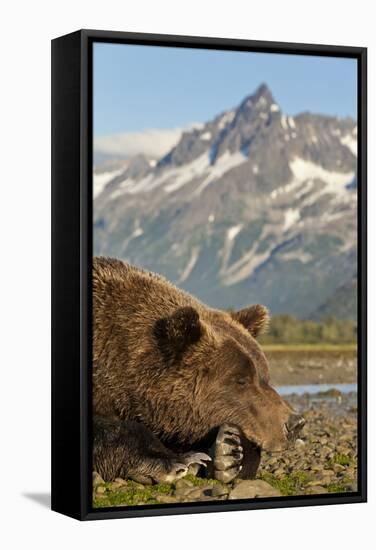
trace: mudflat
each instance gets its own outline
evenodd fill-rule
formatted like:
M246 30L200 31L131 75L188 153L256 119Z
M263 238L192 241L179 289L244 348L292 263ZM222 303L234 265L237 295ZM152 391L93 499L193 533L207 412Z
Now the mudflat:
M264 350L270 366L271 381L274 386L312 384L341 384L355 383L357 380L357 351L355 346L327 346L325 349L318 346L264 346Z

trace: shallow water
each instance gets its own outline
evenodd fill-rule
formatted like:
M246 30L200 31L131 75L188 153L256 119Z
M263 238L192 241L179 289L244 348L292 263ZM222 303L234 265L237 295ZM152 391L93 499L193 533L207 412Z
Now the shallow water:
M341 384L329 384L310 384L278 386L276 389L288 402L296 411L304 413L309 410L325 411L333 417L344 416L348 416L349 412L354 413L358 404L357 383Z
M289 385L277 386L276 389L280 395L290 395L294 394L298 395L311 394L315 394L327 391L333 389L337 390L343 393L357 392L357 383L350 383L348 384L313 384L293 385Z

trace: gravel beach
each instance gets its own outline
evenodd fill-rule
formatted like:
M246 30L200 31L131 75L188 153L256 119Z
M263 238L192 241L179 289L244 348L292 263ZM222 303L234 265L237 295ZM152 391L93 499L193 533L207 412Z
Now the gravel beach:
M93 477L93 507L125 506L223 500L233 500L298 495L353 492L357 490L357 397L355 392L343 394L335 389L324 393L285 396L287 400L298 410L304 414L306 422L301 438L297 441L293 449L280 453L263 453L256 480L235 480L232 484L225 485L215 480L189 475L172 484L143 485L134 481L119 479L107 484L94 472Z

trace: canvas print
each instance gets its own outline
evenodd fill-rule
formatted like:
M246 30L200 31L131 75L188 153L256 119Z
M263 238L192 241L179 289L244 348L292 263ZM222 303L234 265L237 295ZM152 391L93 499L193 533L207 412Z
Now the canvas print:
M96 42L93 47L93 325L92 409L93 507L98 508L283 498L294 496L357 492L357 60L351 58L103 43Z

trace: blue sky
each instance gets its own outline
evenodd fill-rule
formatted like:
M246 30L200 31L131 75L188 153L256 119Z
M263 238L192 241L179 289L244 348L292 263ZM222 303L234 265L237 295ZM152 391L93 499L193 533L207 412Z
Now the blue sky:
M154 47L98 43L94 47L94 136L102 136L124 132L139 132L148 129L168 129L185 127L194 122L205 122L222 111L237 106L246 95L251 94L262 81L270 87L275 99L285 113L293 115L305 111L341 116L356 116L357 95L356 90L356 61L351 59L288 55Z

